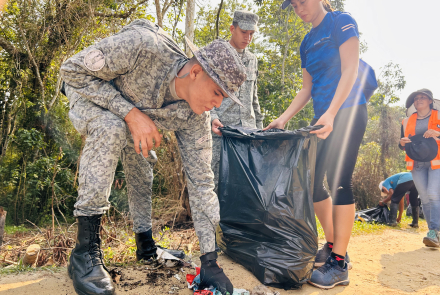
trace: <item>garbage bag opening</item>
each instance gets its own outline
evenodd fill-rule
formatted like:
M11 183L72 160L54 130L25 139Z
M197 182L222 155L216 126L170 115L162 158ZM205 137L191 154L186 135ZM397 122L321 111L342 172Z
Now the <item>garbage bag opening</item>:
M297 289L309 279L313 270L314 261L318 246L317 231L312 198L316 155L317 137L308 133L320 127L308 127L293 131L281 130L271 130L265 131L233 126L222 127L222 150L220 159L219 196L221 221L217 233L217 241L220 248L233 259L251 271L263 284L286 289Z

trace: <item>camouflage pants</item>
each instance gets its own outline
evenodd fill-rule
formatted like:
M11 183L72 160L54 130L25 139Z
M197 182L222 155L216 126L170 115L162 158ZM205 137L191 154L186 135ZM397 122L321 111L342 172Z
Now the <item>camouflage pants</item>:
M109 208L108 198L110 193L118 160L121 155L126 177L130 212L132 216L134 225L134 232L139 233L151 229L151 204L153 173L153 166L143 156L136 153L131 135L124 121L109 111L98 106L84 98L80 98L71 108L69 116L74 126L81 134L87 136L80 163L79 178L78 199L75 205L74 216L87 216L105 213ZM190 205L196 233L199 239L201 253L206 253L214 251L215 245L215 230L219 221L219 206L217 197L214 192L213 174L210 166L212 155L212 144L210 130L210 114L195 115L186 102L177 102L161 109L147 109L142 111L152 119L158 128L175 131L185 171L189 195Z
M214 186L215 184L214 192L218 195L219 175L220 171L219 167L220 163L220 156L221 150L222 136L212 135L213 142L212 153L212 158L211 167L213 171L214 175Z

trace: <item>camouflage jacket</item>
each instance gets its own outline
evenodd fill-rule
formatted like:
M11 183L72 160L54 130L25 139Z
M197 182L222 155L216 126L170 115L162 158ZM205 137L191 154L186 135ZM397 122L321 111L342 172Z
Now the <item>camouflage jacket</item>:
M246 48L243 53L239 53L246 68L247 72L247 79L236 94L239 99L242 103L244 107L241 107L230 100L224 100L219 108L214 108L211 112L211 122L215 119L219 119L223 125L239 125L247 127L263 129L263 116L261 113L257 92L258 62L255 55L248 50Z
M188 59L184 53L170 37L158 26L147 20L137 20L126 26L118 33L102 40L98 43L85 49L67 60L61 67L61 75L69 90L70 108L80 97L84 97L103 108L107 109L123 120L131 109L135 107L141 110L146 109L155 109L160 108L175 100L171 94L169 85L174 78L176 73L184 66Z

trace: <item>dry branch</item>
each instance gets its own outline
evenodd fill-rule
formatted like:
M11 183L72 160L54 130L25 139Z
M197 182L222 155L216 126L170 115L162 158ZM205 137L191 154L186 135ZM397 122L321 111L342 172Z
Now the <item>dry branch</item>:
M2 47L6 52L12 56L16 54L18 52L16 48L4 38L1 35L0 37L0 47Z
M19 27L20 32L22 36L26 50L33 65L35 69L35 74L36 72L37 79L41 88L41 93L42 101L44 108L46 108L45 97L45 87L40 75L40 71L38 66L31 52L28 44L27 39L21 27Z

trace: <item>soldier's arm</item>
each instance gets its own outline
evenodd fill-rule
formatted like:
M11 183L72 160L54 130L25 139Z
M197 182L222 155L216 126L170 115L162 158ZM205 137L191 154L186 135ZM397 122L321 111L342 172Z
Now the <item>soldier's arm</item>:
M262 114L258 98L258 90L257 86L258 76L258 70L257 72L257 76L254 83L253 94L253 102L252 102L254 110L256 121L256 127L259 129L263 129L263 125L264 115Z
M95 45L89 47L70 58L61 66L60 73L64 82L74 89L80 96L88 99L103 108L107 109L122 119L134 108L134 105L124 99L121 93L109 82L118 76L126 73L134 67L140 50L142 46L142 36L135 30L128 30L104 39Z

